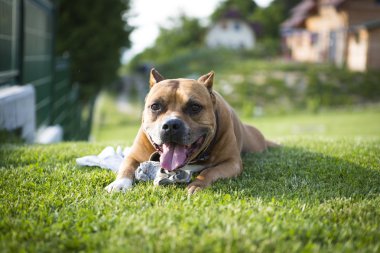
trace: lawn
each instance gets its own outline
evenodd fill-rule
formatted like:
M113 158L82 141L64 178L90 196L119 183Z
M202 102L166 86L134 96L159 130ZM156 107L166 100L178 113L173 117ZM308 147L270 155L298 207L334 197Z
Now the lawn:
M362 138L380 137L380 103L367 106L362 106L344 107L340 109L325 109L316 114L313 114L304 112L274 116L269 115L255 118L243 118L244 122L251 124L257 127L269 138L273 139L290 137L336 137L343 138L364 137ZM139 102L132 103L130 111L123 113L119 112L114 102L116 98L108 93L102 93L98 100L98 104L95 116L95 124L92 134L92 139L97 142L101 142L117 144L131 145L140 125L142 108Z
M363 108L359 110L328 111L315 115L297 115L286 117L265 117L252 120L268 136L282 143L283 147L260 154L251 154L244 156L245 169L242 175L235 179L220 181L209 188L192 196L188 196L184 186L154 187L151 182L138 183L130 192L109 194L102 189L116 177L112 172L96 168L78 168L75 164L76 157L100 152L106 144L130 144L132 140L127 137L117 137L123 123L116 122L107 134L108 125L104 121L96 137L102 142L92 143L65 143L45 146L33 145L5 144L0 147L0 252L65 252L69 251L102 252L380 252L380 114L378 108ZM130 124L131 132L136 130L136 124ZM133 133L124 133L130 137Z

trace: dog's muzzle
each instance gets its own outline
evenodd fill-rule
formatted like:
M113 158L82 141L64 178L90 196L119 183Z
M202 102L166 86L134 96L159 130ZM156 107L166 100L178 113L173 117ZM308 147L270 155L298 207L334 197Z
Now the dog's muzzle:
M184 123L181 119L175 118L170 118L163 123L160 130L160 138L163 143L174 143L181 144L183 145L185 141L184 138L186 135L186 128Z
M176 169L181 168L187 164L194 156L200 152L204 144L207 134L207 130L205 133L201 133L195 136L191 133L191 129L180 119L176 117L168 117L159 127L158 132L159 140L154 141L155 139L150 136L150 139L153 145L160 155L160 163L161 167L169 171L172 171Z

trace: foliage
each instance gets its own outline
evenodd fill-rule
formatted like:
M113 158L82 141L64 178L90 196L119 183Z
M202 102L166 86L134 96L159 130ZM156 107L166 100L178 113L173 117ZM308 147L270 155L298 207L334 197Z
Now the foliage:
M214 50L206 48L190 48L179 52L170 59L160 64L158 63L156 66L165 77L171 78L187 76L192 75L192 76L199 75L206 73L215 68L222 68L232 62L237 58L235 54L232 51L220 49L218 50Z
M63 252L73 251L90 252L317 252L378 252L380 248L380 211L380 171L378 156L380 149L378 111L369 119L361 120L361 114L356 114L360 132L347 132L343 138L316 136L278 138L284 147L259 154L248 154L243 158L245 170L242 175L235 179L219 181L206 190L191 197L187 196L184 186L154 187L151 182L136 184L135 188L125 194L108 194L102 189L116 177L112 172L95 168L79 168L75 166L75 157L98 153L108 144L70 143L51 145L0 145L0 197L2 201L0 208L0 252L7 252ZM261 129L269 135L282 126L282 121L268 118L269 129ZM340 127L353 123L341 118ZM336 124L333 119L325 128L329 129ZM369 134L367 138L361 137L361 133ZM316 116L314 121L325 122ZM364 126L374 126L373 131Z
M251 17L251 19L260 22L263 27L263 33L264 37L279 40L280 36L280 29L281 23L285 21L290 15L290 10L302 0L274 0L268 7L264 8L259 8L255 11Z
M0 129L0 146L2 142L3 143L23 143L24 141L21 137L21 129L12 130Z
M195 18L191 18L184 15L180 16L178 21L175 22L178 24L171 28L160 28L160 34L156 41L155 46L159 51L164 51L161 53L172 56L173 50L174 49L189 48L202 45L203 43L205 28L201 26L199 20Z
M322 71L310 68L307 74L309 82L308 81L307 93L308 97L316 102L316 106L335 106L345 104L356 104L368 101L375 102L380 100L380 88L378 84L380 81L380 74L376 71L369 71L364 73L358 72L351 72L347 70L334 67L330 67Z
M199 20L195 18L192 18L182 15L179 18L173 21L173 26L169 28L161 27L159 36L158 36L153 47L147 49L142 53L134 57L129 65L132 70L136 70L141 64L152 63L155 65L171 60L173 56L186 50L199 47L203 44L204 36L206 29L201 25Z
M286 18L287 17L282 14L284 13L282 5L278 4L271 4L271 5L265 8L257 8L253 14L251 14L250 19L259 22L262 28L262 36L265 38L269 38L276 39L276 41L278 41L280 33L280 25Z
M94 117L93 127L91 135L93 141L97 141L112 140L120 143L120 140L133 140L136 135L141 123L142 105L142 101L134 101L132 104L130 96L128 99L130 110L119 111L118 103L114 103L119 98L114 94L102 91L97 98L97 104Z
M132 59L128 66L124 66L123 73L135 71L144 65L151 65L156 66L167 65L171 65L190 52L197 54L201 51L204 51L204 36L207 29L200 24L199 20L182 15L179 19L175 20L171 28L161 28L160 33L153 47L148 48ZM220 4L213 13L210 18L213 22L221 18L228 12L238 12L243 19L249 22L254 22L261 27L262 33L255 50L250 52L242 51L237 53L247 53L254 57L259 57L264 58L276 56L280 53L279 36L279 29L280 25L287 17L291 8L301 0L274 1L268 8L259 8L254 1L238 0L224 0ZM177 65L178 68L185 68L187 66ZM219 58L216 54L211 57Z
M290 14L290 10L297 4L302 0L274 0L269 6L264 8L258 7L254 1L238 0L224 0L216 9L211 16L211 20L215 21L221 18L224 14L230 10L234 10L239 12L244 19L250 22L255 22L261 25L261 36L265 38L278 39L280 34L280 25Z
M250 102L249 98L242 99L244 102L233 100L228 96L228 100L236 103L241 102L242 108L239 108L240 116L248 123L256 126L263 131L266 136L275 137L294 136L315 136L322 135L332 137L343 137L352 135L368 137L380 134L380 104L360 106L346 106L334 109L330 108L319 108L319 114L310 114L309 112L301 111L279 114L282 108L274 103L273 107L277 111L270 113L267 112L267 107L264 107L265 113L259 117L252 117L252 111L256 109L254 105ZM141 123L142 101L136 102L132 105L131 112L119 111L115 102L116 98L106 93L102 93L99 98L99 102L97 107L94 125L94 129L92 133L92 139L98 142L111 141L118 145L123 141L127 141L128 145L132 143ZM252 97L252 91L248 90L247 96ZM216 90L220 90L219 84ZM243 110L249 110L248 112Z
M259 43L253 51L233 51L220 49L194 48L179 52L169 60L155 66L166 78L186 77L195 78L212 70L216 71L215 89L222 93L237 111L251 117L255 110L262 108L266 114L279 114L308 109L312 112L317 112L324 107L333 107L358 104L375 103L380 101L380 92L378 84L380 80L380 74L375 71L370 71L363 73L351 71L324 64L312 64L291 62L271 58L275 53L265 53L271 51L276 52L276 47L269 40L268 44ZM264 52L263 48L273 48Z
M289 15L290 12L292 8L294 8L297 4L301 2L303 0L275 0L270 4L273 5L280 5L282 7L283 15Z
M122 47L129 47L129 35L132 29L127 24L125 19L122 19L129 7L129 0L114 0L110 1L94 0L84 0L80 1L66 0L60 0L58 3L58 21L57 50L59 54L69 53L71 60L71 72L73 81L81 84L81 97L87 99L93 96L99 91L101 87L109 83L115 79L117 69L120 63L120 54Z
M228 11L237 11L242 17L247 18L256 10L257 6L258 5L254 2L256 1L248 0L223 0L219 5L212 14L211 16L211 20L215 22L216 21L223 17Z

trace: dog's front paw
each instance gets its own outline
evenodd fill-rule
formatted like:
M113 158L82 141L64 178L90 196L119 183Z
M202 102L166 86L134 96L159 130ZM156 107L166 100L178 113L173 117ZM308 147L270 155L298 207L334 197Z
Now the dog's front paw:
M131 179L127 178L120 178L122 179L117 179L106 187L105 188L106 191L110 193L113 192L124 192L132 188L133 181Z
M196 179L195 181L191 183L187 186L188 194L190 195L194 194L199 191L207 187L208 185L208 184L200 180L198 180Z

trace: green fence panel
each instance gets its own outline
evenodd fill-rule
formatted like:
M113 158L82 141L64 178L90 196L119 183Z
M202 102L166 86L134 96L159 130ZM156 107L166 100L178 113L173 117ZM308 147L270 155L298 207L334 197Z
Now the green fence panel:
M64 130L64 140L87 140L90 132L92 119L92 113L94 106L94 100L91 100L86 103L80 102L78 98L79 92L79 87L76 85L72 86L70 79L70 63L68 58L57 58L55 65L52 101L52 111L51 115L52 119L52 124L58 124L62 126Z
M64 140L87 140L91 129L92 113L94 106L94 99L85 103L79 101L79 85L72 85L70 75L69 58L54 58L55 11L53 1L45 0L0 0L0 85L19 84L33 84L36 92L36 119L37 127L45 125L59 124L64 128Z
M24 0L24 15L23 32L24 36L23 40L24 44L23 49L23 57L22 78L23 83L30 83L34 85L36 89L36 103L37 125L49 125L51 121L51 112L53 76L53 26L54 22L53 11L53 7L51 3L47 1L37 0Z
M58 124L63 126L67 126L70 119L70 115L68 111L68 107L69 103L68 98L70 91L71 86L70 82L69 61L65 58L57 58L56 61L54 75L53 94L52 98L53 102L52 111L52 124Z
M17 55L19 50L18 51L19 32L18 34L19 18L19 0L0 0L0 86L6 84L12 84L16 82L16 78L18 74L18 59Z

